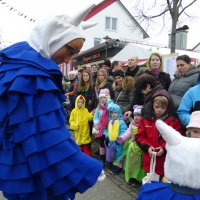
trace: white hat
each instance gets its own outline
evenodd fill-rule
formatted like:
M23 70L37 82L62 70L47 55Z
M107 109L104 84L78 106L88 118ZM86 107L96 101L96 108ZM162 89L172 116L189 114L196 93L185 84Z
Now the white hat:
M74 71L70 71L69 70L68 75L77 75L78 74L77 70L72 70Z
M200 111L195 111L193 112L192 112L190 117L190 121L186 128L200 128Z
M165 176L166 176L169 181L180 186L184 186L195 189L200 189L200 169L199 165L200 161L200 139L198 138L189 138L185 137L162 121L157 119L156 124L156 125L160 133L167 143L166 146L167 153L166 158L164 165Z
M66 15L64 14L46 18L46 19L40 21L33 29L27 41L32 48L41 53L44 57L49 58L58 50L71 41L78 38L85 38L82 34L82 30L88 28L97 24L98 23L91 23L86 22L82 23L81 22L83 19L94 6L95 5L91 5L91 6L85 9L80 13L75 16L74 18L70 18Z

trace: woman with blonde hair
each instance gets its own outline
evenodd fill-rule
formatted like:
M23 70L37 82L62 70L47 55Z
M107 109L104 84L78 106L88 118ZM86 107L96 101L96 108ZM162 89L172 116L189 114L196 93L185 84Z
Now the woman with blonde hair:
M98 74L97 72L97 77L95 87L95 92L97 100L99 99L99 93L101 89L105 89L106 88L110 91L110 95L111 99L114 99L114 93L112 88L112 84L108 82L108 75L105 69L99 69ZM96 106L98 104L97 102Z
M90 111L91 111L95 108L95 104L94 103L96 100L95 92L93 83L92 82L92 78L91 73L87 70L83 70L82 75L81 73L80 81L76 89L76 96L80 95L84 96L86 103L85 107Z
M167 73L163 71L163 67L162 58L160 54L156 52L155 52L151 54L147 62L148 70L147 70L144 72L152 75L157 79L157 80L163 87L164 89L168 90L169 86L171 82L170 75Z

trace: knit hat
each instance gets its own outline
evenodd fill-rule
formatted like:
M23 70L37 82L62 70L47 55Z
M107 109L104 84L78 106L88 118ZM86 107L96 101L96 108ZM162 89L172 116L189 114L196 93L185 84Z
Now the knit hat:
M122 70L118 70L114 72L113 77L120 76L121 77L125 77L125 75L123 71Z
M99 94L99 98L104 97L108 97L106 98L110 99L110 92L106 87L105 89L101 89Z
M166 141L167 142L166 147L167 152L166 159L164 165L164 169L166 178L171 182L180 186L183 186L188 187L194 189L200 189L200 177L199 179L200 169L199 165L200 161L200 149L199 151L200 143L200 139L196 138L189 138L185 137L162 121L161 120L157 120L156 122L156 126L159 132Z
M142 110L143 106L141 105L134 105L133 108L134 111L133 112L134 115L138 114L136 115L141 115Z
M94 6L95 5L91 5L91 6L87 8L82 10L82 11L72 18L71 18L64 14L60 15L52 16L40 21L33 29L27 41L31 47L35 49L37 52L41 53L44 57L49 58L58 50L71 41L78 38L85 38L82 34L82 30L86 29L92 26L96 25L96 23L90 23L86 22L82 23L81 22L88 13Z
M111 61L109 60L104 60L103 65L105 65L111 68Z
M192 112L190 117L190 121L186 128L200 128L200 111L195 111L193 112Z

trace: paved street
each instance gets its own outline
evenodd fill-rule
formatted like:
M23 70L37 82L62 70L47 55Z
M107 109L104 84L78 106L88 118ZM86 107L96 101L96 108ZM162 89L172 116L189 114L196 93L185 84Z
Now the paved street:
M125 183L124 184L123 176L115 176L108 173L106 173L107 175L106 179L102 182L98 182L95 186L90 189L85 193L80 195L79 193L76 197L76 200L123 200L135 200L136 195L137 197L137 192L138 190L131 187Z

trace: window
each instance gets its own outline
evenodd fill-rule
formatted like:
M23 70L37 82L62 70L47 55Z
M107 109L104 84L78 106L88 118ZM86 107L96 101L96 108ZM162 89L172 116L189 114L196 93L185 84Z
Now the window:
M117 18L107 17L105 19L105 29L108 30L116 31L117 29Z
M96 46L100 44L101 42L101 38L94 38L94 46Z

